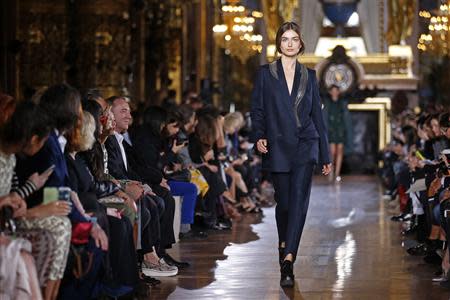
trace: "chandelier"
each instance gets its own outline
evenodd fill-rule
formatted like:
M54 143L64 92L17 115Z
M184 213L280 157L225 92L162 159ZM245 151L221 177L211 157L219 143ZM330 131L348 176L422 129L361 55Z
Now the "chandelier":
M255 34L255 22L264 16L261 12L248 10L245 6L239 4L239 1L233 0L235 1L230 1L225 5L221 5L222 24L216 24L213 28L213 36L218 46L224 49L226 54L235 57L241 61L241 63L245 63L248 58L256 53L261 53L263 48L262 45L262 35L258 34Z
M428 34L421 34L419 41L417 46L419 50L433 54L439 56L450 56L450 33L449 29L450 25L449 23L450 17L450 0L448 0L441 4L438 10L434 12L424 11L419 11L419 16L429 20L428 29Z

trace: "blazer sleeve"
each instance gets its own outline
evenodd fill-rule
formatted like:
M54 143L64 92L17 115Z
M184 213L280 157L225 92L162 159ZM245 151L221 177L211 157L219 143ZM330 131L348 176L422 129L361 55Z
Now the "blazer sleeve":
M312 119L317 130L319 135L319 165L324 165L330 163L328 139L327 132L327 128L322 111L322 102L320 97L318 84L317 82L315 70L310 74L312 79L312 89L313 87L312 94L313 98L312 101Z
M256 79L251 96L251 112L250 112L252 124L252 131L250 135L250 141L255 144L259 139L266 138L266 122L264 109L263 92L263 68L260 68L257 74Z

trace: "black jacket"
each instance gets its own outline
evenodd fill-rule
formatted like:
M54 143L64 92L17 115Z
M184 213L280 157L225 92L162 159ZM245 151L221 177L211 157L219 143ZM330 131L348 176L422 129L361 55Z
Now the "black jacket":
M252 122L251 142L255 142L263 138L268 140L268 153L263 155L263 167L274 172L288 172L293 162L299 163L306 163L310 162L322 164L330 163L328 147L327 129L323 118L321 101L315 71L308 69L298 62L296 66L293 88L290 96L282 66L280 59L270 64L264 65L259 69L252 94L251 116Z

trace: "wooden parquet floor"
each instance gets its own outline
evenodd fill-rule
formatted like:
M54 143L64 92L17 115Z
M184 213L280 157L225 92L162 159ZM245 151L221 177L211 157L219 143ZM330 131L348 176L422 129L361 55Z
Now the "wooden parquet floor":
M174 247L172 255L193 263L189 269L181 270L178 276L170 278L162 278L162 284L150 290L150 299L269 299L420 299L449 299L450 292L437 285L432 284L431 279L438 267L425 264L421 258L409 256L402 247L404 239L400 234L400 224L389 221L390 215L387 202L381 199L382 190L375 177L345 177L343 182L337 185L329 184L322 178L315 177L307 221L295 267L296 283L294 289L283 289L279 287L279 271L277 259L277 237L274 213L274 207L264 209L264 215L248 214L239 223L235 223L232 231L211 233L206 240L183 241Z

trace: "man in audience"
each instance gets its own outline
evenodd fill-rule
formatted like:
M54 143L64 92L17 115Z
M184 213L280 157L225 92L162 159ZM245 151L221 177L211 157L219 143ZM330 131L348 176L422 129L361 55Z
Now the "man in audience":
M185 267L189 264L177 261L167 254L166 249L170 248L175 241L173 229L173 222L175 207L174 199L171 196L166 183L160 174L153 169L147 166L142 166L135 162L136 158L133 154L134 149L124 137L132 121L130 107L128 99L121 97L112 97L107 100L111 106L111 110L115 117L116 125L114 136L109 137L106 143L106 147L108 151L108 163L110 174L117 179L127 179L132 181L128 183L141 189L142 194L146 194L141 200L141 208L146 209L150 212L152 219L150 223L154 224L147 234L152 235L153 244L144 256L143 267L144 274L151 276L170 276L180 267ZM151 251L153 247L156 251ZM143 234L143 243L145 237Z

